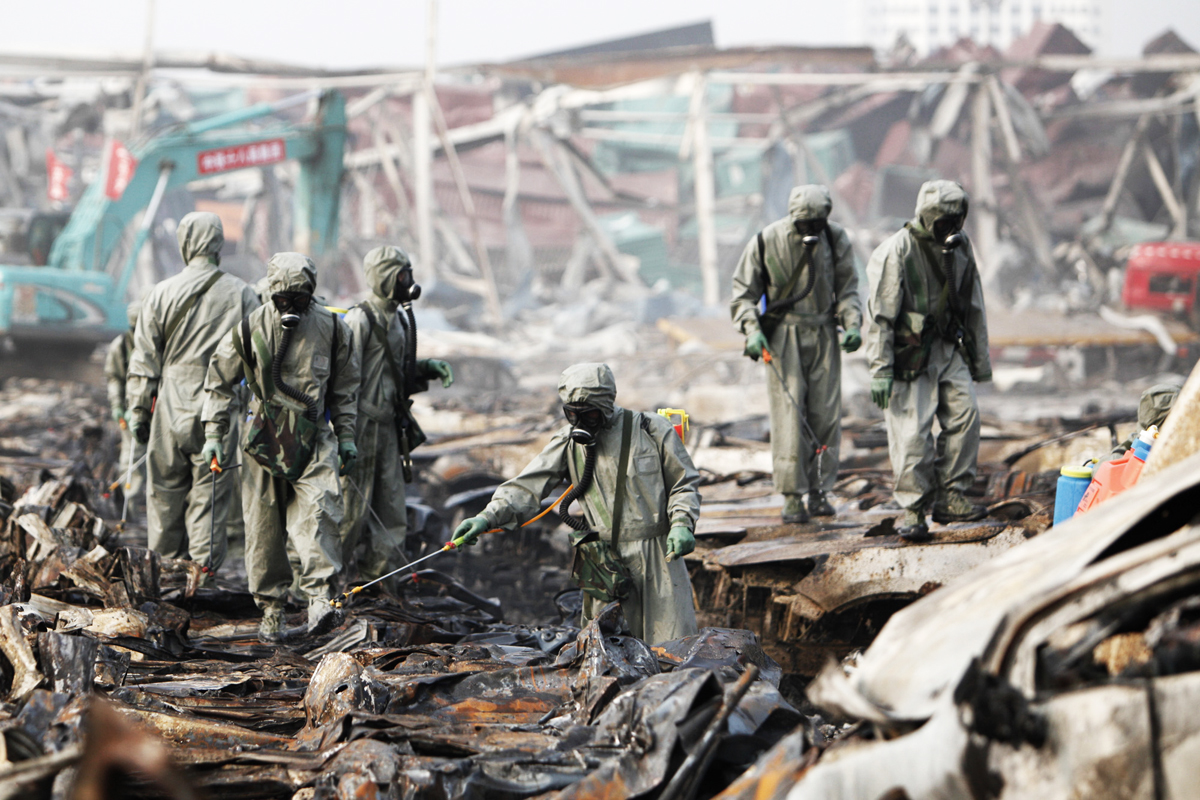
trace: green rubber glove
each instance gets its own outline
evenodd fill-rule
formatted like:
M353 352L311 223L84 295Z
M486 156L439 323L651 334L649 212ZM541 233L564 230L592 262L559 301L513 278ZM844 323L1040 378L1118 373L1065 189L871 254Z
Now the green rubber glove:
M120 424L125 418L125 410L118 407L113 407L111 411L111 417L114 422Z
M339 442L338 448L338 452L340 464L338 476L344 476L351 472L357 460L358 454L357 447L353 441Z
M225 461L222 443L220 439L212 439L206 438L205 443L201 451L201 458L206 467L210 466L215 457L218 465L222 465Z
M860 329L856 328L849 328L844 331L841 337L840 348L847 353L853 353L862 345L862 338Z
M693 532L685 526L679 525L671 527L667 538L668 550L668 560L674 560L692 552L695 548L695 538Z
M455 529L452 536L453 541L458 545L472 546L476 544L479 536L487 530L489 526L486 518L482 516L476 516L464 520Z
M764 350L768 350L768 342L766 336L760 331L751 334L747 337L744 349L744 354L756 361L760 359Z
M888 408L891 394L893 389L894 380L892 376L889 375L872 378L870 385L871 399L880 409L885 410Z
M448 388L453 384L454 380L453 372L451 367L447 362L436 359L427 360L428 368L438 375L441 380L443 388Z

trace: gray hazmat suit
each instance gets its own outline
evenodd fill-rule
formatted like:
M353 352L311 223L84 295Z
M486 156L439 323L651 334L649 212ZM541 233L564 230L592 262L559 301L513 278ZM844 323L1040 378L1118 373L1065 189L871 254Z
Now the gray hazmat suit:
M973 382L991 380L987 325L981 281L969 240L953 250L952 270L955 298L942 278L942 247L932 234L936 220L953 215L967 216L968 196L956 182L935 179L920 188L914 219L878 246L868 264L867 326L864 343L872 377L895 379L886 413L890 457L895 477L894 498L903 508L921 513L951 490L962 493L974 482L979 447L980 419ZM942 429L935 442L931 427L936 416Z
M820 234L811 256L815 277L811 294L791 307L767 341L776 369L767 369L770 408L773 479L777 492L799 495L811 490L828 491L836 481L839 455L841 407L841 361L835 325L851 330L861 328L861 313L853 251L849 237L841 226L827 221L828 231ZM789 200L789 216L766 227L762 233L769 282L765 281L756 235L747 245L733 275L731 313L736 326L747 337L759 331L758 304L764 293L769 302L779 300L796 270L802 270L788 297L801 293L807 282L810 257L793 222L827 219L833 204L824 186L808 185L793 188ZM815 449L818 442L828 448L821 462L821 475L818 483ZM818 441L810 442L799 417L803 412ZM798 409L779 382L781 374L788 392L804 409Z
M181 273L158 283L144 300L136 331L127 389L127 406L132 410L135 429L149 418L147 523L149 547L166 557L188 557L204 565L209 559L214 490L209 467L199 456L205 441L200 416L206 370L217 345L244 316L259 306L258 298L245 281L219 270L219 254L224 240L220 219L213 213L193 212L181 219L176 233L185 267ZM227 546L226 523L228 515L238 513L231 506L231 494L236 475L224 472L217 476L215 487L215 551L211 562L215 569L223 562ZM226 453L233 453L233 440L226 444Z
M700 511L699 474L670 422L656 414L634 414L618 555L632 573L636 589L621 605L633 635L653 644L694 634L697 629L691 586L683 560L667 561L667 535L671 526L684 526L693 531ZM607 421L597 436L597 455L593 482L581 501L584 517L604 542L612 543L611 523L621 441L623 409L615 405L616 384L609 366L592 362L568 367L559 379L559 397L563 403L583 403L602 410ZM482 515L491 526L510 530L539 513L541 500L565 479L577 484L584 466L584 448L570 442L568 425L557 432L539 455L516 477L501 485ZM582 619L585 624L600 610L600 603L585 594ZM647 420L648 433L639 420Z
M147 447L137 440L125 419L126 386L133 346L134 334L141 307L140 301L128 305L128 317L130 329L113 340L107 347L104 370L108 399L115 419L119 419L121 443L119 458L119 479L123 486L124 495L130 503L136 503L144 488L145 464L140 465L130 473L129 466L141 459ZM128 475L129 481L125 484Z
M319 421L315 452L300 477L291 482L277 477L244 453L243 505L246 529L246 564L249 586L259 607L281 606L293 579L286 544L293 544L300 563L299 587L311 602L330 598L333 579L343 565L337 527L343 518L338 480L338 443L354 441L359 370L350 329L334 314L314 303L301 315L281 367L281 380L315 400L319 410L328 410L333 427ZM230 425L230 409L237 406L235 387L245 376L245 365L235 348L233 330L225 336L209 363L203 418L209 436L226 435ZM267 264L271 291L313 293L316 287L316 269L310 258L297 253L277 253ZM277 353L282 334L281 313L270 302L251 313L247 321L252 336L259 333L270 353ZM258 386L273 385L265 379L273 366L258 358L253 376ZM262 399L252 396L249 411L257 413Z
M397 428L397 418L404 419L409 412L408 397L428 388L428 379L436 376L426 359L416 361L414 383L397 387L394 374L404 377L408 322L394 297L403 270L411 267L408 256L394 246L381 246L369 252L364 261L365 274L373 293L364 302L346 312L345 321L353 333L354 346L361 368L356 435L358 458L353 470L341 481L345 513L340 529L345 563L350 566L356 546L362 540L366 549L358 565L360 578L369 581L403 564L407 519L400 435ZM380 331L385 335L395 365L388 364L388 355L380 339Z
M1134 434L1116 446L1107 457L1099 459L1102 462L1121 457L1132 447L1134 442L1142 432L1153 426L1161 428L1173 406L1182 386L1177 383L1161 383L1152 386L1145 390L1140 397L1138 411L1138 427Z

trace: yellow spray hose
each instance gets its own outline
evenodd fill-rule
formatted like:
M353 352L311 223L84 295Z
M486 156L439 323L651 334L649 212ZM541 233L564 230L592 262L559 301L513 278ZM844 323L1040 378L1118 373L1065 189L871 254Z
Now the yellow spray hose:
M462 547L465 542L465 537L459 537L448 542L440 549L413 561L369 582L362 584L342 593L341 599L331 601L331 605L335 608L340 609L355 595L369 587L403 571L409 570L417 564L434 557L444 552ZM551 504L537 515L524 523L520 527L525 527L538 521L544 517L560 503L574 487L573 483ZM490 534L500 532L503 528L495 528L483 532L479 535Z

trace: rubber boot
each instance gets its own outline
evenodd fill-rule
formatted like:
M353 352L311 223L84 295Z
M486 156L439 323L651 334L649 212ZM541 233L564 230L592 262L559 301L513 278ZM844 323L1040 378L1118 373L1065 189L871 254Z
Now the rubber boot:
M896 529L897 534L906 541L916 543L929 542L932 538L928 526L925 520L923 511L919 509L906 509L900 524Z
M808 512L813 517L832 517L836 514L835 510L826 497L824 492L814 490L809 492L808 499Z
M324 634L332 629L341 622L341 615L339 611L333 608L327 599L319 598L313 598L309 600L307 634L311 636Z
M972 503L960 492L956 490L945 490L934 505L932 513L933 521L942 524L957 522L977 521L986 517L988 512L986 506Z
M810 518L809 514L805 506L802 495L796 494L785 494L782 515L782 522L785 524L800 524L807 523Z
M263 608L263 615L260 622L258 634L259 641L275 643L282 641L284 634L284 618L282 605L269 604Z

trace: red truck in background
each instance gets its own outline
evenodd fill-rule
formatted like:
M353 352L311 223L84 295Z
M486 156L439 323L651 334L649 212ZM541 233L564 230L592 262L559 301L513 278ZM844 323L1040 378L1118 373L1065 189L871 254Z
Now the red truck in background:
M1200 242L1154 242L1135 245L1127 262L1122 299L1123 304L1130 310L1150 310L1186 319L1194 330L1200 330L1200 306L1197 302L1198 278L1200 274Z

